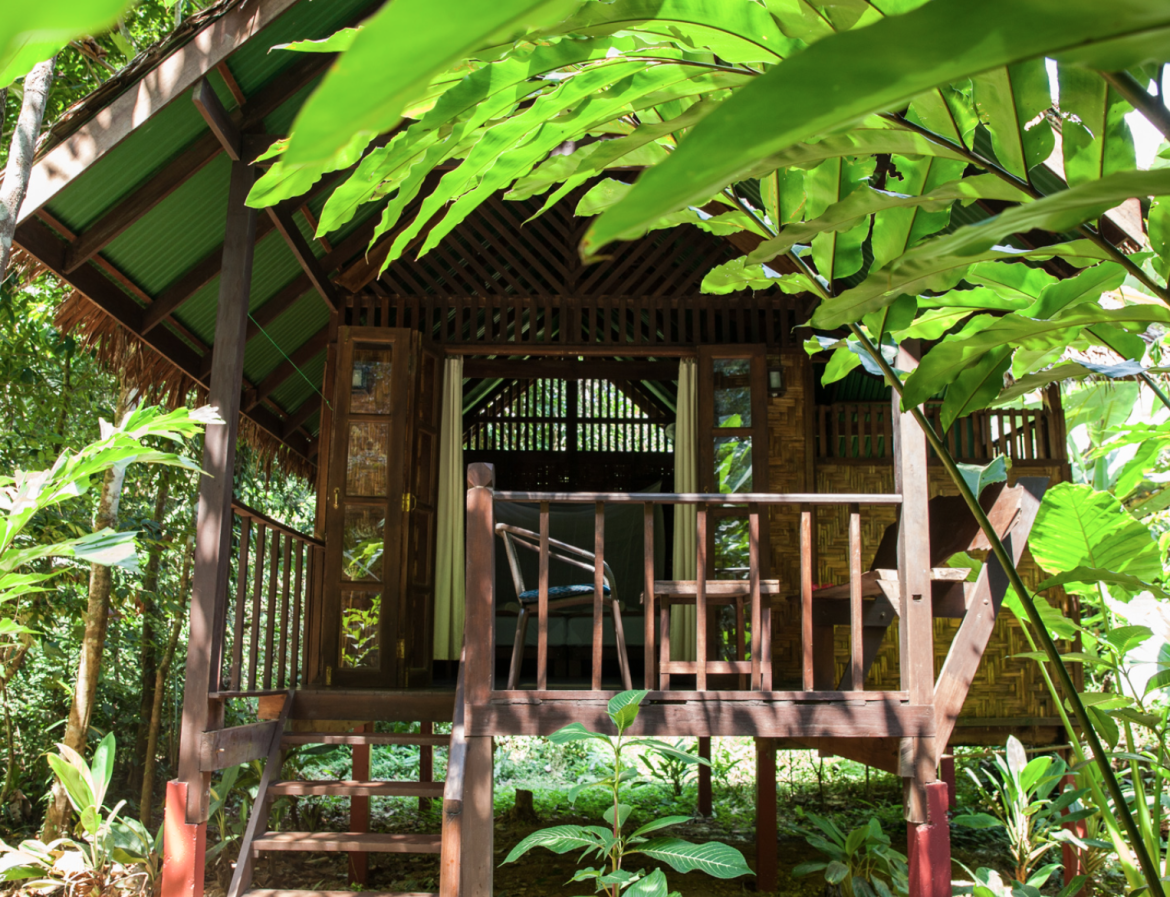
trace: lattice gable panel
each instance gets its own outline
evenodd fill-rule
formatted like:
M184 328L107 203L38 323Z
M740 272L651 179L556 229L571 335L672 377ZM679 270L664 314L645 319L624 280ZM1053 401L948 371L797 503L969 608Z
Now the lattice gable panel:
M578 246L590 221L572 215L573 200L567 199L537 218L541 199L513 202L494 197L479 208L422 258L406 256L394 262L381 277L381 285L391 298L423 296L501 296L524 297L549 296L629 296L674 298L698 294L702 277L713 266L736 257L736 252L726 242L687 226L652 232L640 240L616 245L607 259L585 266L578 257Z

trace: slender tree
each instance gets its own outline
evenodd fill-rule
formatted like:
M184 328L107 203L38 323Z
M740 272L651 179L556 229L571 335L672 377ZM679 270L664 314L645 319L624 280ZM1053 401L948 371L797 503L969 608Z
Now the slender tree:
M139 723L129 778L130 783L137 781L143 768L153 699L158 653L157 646L159 614L157 599L163 553L166 546L162 534L170 492L170 469L162 468L159 472L159 480L155 499L153 517L155 539L148 550L148 558L138 596L142 617L140 664L141 693L140 700Z
M148 725L139 812L139 817L144 825L150 825L153 808L153 791L166 681L185 622L187 604L186 599L189 590L192 556L189 544L184 544L182 573L180 577L178 591L178 607L163 654L158 663L152 690L152 701Z
M8 266L19 211L25 196L35 153L36 144L42 124L54 73L55 56L34 67L24 79L24 90L21 110L12 139L3 181L0 185L0 280Z
M68 715L63 743L81 753L85 753L85 745L101 673L102 659L109 619L112 588L112 569L107 566L93 564L90 573L84 631L76 681ZM116 466L107 470L104 476L93 528L95 532L116 526L125 472L125 467ZM61 836L66 830L70 804L64 789L57 780L54 785L45 821L43 839L47 842ZM120 423L131 409L134 393L124 380L120 384L114 419Z

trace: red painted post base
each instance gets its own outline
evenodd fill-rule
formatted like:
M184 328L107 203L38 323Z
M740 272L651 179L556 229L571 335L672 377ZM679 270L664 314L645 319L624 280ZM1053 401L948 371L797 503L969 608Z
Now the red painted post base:
M190 824L186 823L187 783L171 780L167 785L165 812L161 897L202 897L204 890L204 876L206 841L206 823Z
M947 813L948 803L948 787L946 782L934 782L926 785L928 822L923 824L908 823L909 897L951 897L951 853Z
M1062 844L1063 876L1063 883L1066 887L1079 875L1085 874L1085 869L1079 849L1074 845L1066 842ZM1061 827L1082 839L1088 834L1085 819L1070 823L1066 823ZM1076 780L1074 775L1066 775L1062 780L1062 789L1076 788ZM1086 889L1082 888L1074 897L1083 897L1086 893Z

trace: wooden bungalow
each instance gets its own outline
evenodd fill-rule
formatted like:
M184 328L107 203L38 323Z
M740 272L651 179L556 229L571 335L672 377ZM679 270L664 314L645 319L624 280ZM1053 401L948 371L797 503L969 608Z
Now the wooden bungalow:
M605 700L630 683L650 690L638 727L664 736L755 736L759 761L757 880L768 891L777 879L775 748L784 744L854 758L904 777L916 897L941 894L938 872L949 853L940 766L951 745L999 742L1009 730L1039 744L1064 736L1015 622L996 615L1006 586L994 560L972 581L945 563L956 551L979 551L981 538L911 417L899 413L883 383L861 372L827 388L793 328L808 318L808 300L773 293L701 294L703 272L741 253L726 241L688 228L655 232L589 267L577 259L582 225L566 203L527 225L527 204L493 198L423 259L404 258L377 275L387 244L366 248L380 209L374 203L339 232L314 239L316 217L336 178L261 213L244 207L259 150L284 133L331 59L269 50L283 41L323 37L366 16L381 0L227 0L201 13L64 117L42 147L15 237L20 249L76 289L60 319L148 393L178 401L193 390L220 410L226 424L209 428L205 441L178 778L167 789L165 897L200 897L210 774L255 757L268 762L229 897L248 892L255 856L271 850L349 851L359 881L368 852L439 852L443 895L492 893L492 736L549 733L572 720L603 727ZM958 422L946 438L963 460L1011 457L1011 486L990 488L983 499L1028 574L1036 573L1023 547L1044 486L1069 477L1058 391L1038 410L983 412ZM318 494L314 533L301 533L238 503L231 489L238 440L269 456L276 470L310 477ZM350 833L265 832L268 803L285 794L349 794L353 819ZM368 797L398 794L444 801L440 836L368 833ZM306 742L354 745L354 782L278 782L281 750ZM422 745L420 782L368 782L370 745ZM258 722L224 729L225 705L258 696ZM450 749L446 782L429 781L433 747ZM416 736L375 733L379 721L422 723Z

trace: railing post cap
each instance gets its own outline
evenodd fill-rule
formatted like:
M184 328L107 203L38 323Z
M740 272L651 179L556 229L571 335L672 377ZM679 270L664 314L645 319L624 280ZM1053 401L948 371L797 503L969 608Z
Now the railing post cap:
M472 463L468 468L467 478L469 488L482 487L491 487L494 482L494 466L488 463L480 462Z

